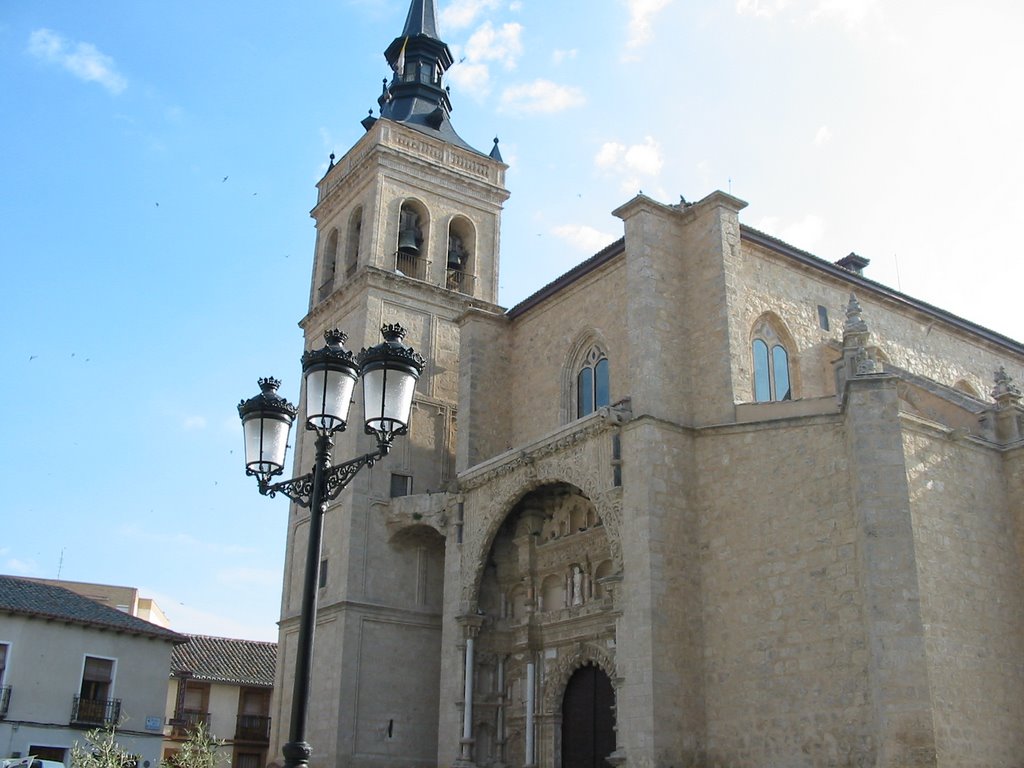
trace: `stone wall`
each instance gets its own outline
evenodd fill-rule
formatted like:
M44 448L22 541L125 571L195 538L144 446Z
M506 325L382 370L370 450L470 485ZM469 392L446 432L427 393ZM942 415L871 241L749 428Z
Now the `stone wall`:
M697 443L697 475L700 485L702 594L708 729L707 742L708 765L734 768L793 764L846 766L875 765L867 662L869 650L863 626L864 608L858 573L857 524L852 507L844 429L836 417L820 417L793 422L722 429L705 433Z
M1014 510L1018 505L1009 505L1003 480L1003 459L1000 453L971 440L964 440L910 423L904 437L928 660L928 668L940 765L974 768L1019 765L1024 751L1024 737L1019 724L1024 721L1024 585L1021 580L1021 562L1016 543L1018 524Z

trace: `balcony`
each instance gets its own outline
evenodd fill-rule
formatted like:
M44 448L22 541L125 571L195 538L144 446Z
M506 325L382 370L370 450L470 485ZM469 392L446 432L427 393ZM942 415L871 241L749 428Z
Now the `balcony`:
M172 727L171 738L180 739L187 739L191 734L197 725L202 725L209 729L210 713L196 710L185 709L176 713L174 717L168 722Z
M0 689L0 719L5 718L8 712L11 696L11 686L2 686Z
M467 272L451 269L446 270L446 287L451 290L468 295L473 295L474 291L475 276Z
M71 724L91 727L116 725L120 719L121 699L92 700L74 696L71 720Z
M271 720L270 716L256 715L237 715L235 739L239 740L269 743Z
M421 280L425 280L427 271L428 262L425 258L400 251L396 252L396 271L403 275Z

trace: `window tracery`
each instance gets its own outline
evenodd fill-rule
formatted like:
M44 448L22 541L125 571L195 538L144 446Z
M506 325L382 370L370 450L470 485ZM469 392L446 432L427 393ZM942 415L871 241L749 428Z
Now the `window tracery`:
M609 405L610 399L609 360L604 351L597 345L592 345L585 355L581 366L576 376L576 418L588 415L600 407Z
M763 320L755 329L751 345L753 368L754 397L756 402L766 402L791 400L793 396L791 383L789 353L781 338L771 323Z

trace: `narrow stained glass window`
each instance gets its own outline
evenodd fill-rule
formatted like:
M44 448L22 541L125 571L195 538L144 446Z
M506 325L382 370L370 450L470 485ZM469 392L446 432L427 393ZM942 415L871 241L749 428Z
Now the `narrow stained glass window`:
M594 390L593 381L593 369L588 367L583 369L578 375L577 380L577 417L581 417L587 415L593 411L593 394Z
M791 391L789 378L788 357L786 350L780 345L775 345L772 350L772 360L774 392L774 399L782 401L791 399Z
M610 401L609 386L609 363L606 357L599 361L595 368L595 390L594 395L595 403L595 407L608 406Z
M755 339L752 345L754 369L754 383L755 401L760 402L767 402L772 399L771 394L768 348L762 339Z

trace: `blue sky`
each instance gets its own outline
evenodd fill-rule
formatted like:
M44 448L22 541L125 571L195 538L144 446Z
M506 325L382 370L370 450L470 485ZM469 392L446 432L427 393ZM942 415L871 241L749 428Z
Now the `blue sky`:
M406 0L267 3L8 0L0 9L0 254L4 279L0 309L1 397L6 406L0 460L5 471L0 572L137 586L163 606L176 630L275 640L288 504L262 498L242 471L237 401L255 393L257 376L277 375L290 398L297 397L302 337L296 323L307 310L314 232L308 213L330 152L341 154L363 133L360 124L389 72L381 52L402 29ZM485 153L499 135L512 194L503 217L501 302L508 307L622 234L610 211L640 191L669 203L723 189L751 203L740 220L832 261L854 251L872 260L866 275L1018 339L1024 338L1017 225L1024 202L1024 109L1021 105L1023 7L1010 1L752 0L626 0L592 3L527 0L440 0L441 31L459 63L449 72L456 130Z

